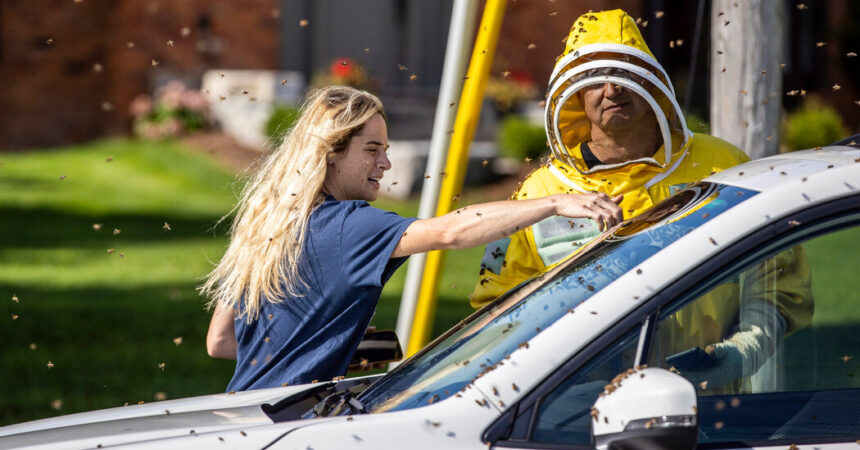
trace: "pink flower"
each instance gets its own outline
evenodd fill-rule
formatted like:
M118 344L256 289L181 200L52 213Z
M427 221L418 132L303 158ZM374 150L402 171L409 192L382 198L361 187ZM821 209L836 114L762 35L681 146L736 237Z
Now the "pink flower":
M178 135L182 132L183 128L183 123L179 119L175 117L164 120L160 125L161 136L174 136Z
M199 92L201 91L193 90L187 90L180 96L180 103L182 107L193 111L202 112L208 109L208 102L204 95Z
M138 94L132 101L129 105L129 112L133 117L137 117L148 114L152 108L152 100L150 96L146 94Z
M185 85L181 82L176 80L172 80L166 85L156 90L155 95L159 102L164 108L171 109L176 109L180 107L181 103L181 98L186 89Z

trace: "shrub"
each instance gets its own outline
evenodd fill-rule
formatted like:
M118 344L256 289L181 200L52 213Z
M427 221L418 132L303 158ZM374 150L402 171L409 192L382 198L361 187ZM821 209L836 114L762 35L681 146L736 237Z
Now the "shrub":
M686 119L687 127L690 131L698 133L710 134L710 127L708 121L702 117L695 113L690 113L686 114Z
M291 129L298 118L299 112L298 108L292 106L280 105L276 105L265 125L265 133L273 147L279 146L287 132Z
M133 125L133 132L137 136L149 139L159 139L176 136L206 128L208 124L208 101L198 90L188 89L182 82L174 80L156 90L153 98L146 94L140 94L129 105L130 112L134 118Z
M500 148L502 155L521 160L527 157L533 159L535 159L543 155L547 150L546 139L546 135L542 126L536 125L521 117L514 115L509 115L501 122L497 136L496 141Z
M815 99L808 99L803 106L789 115L783 126L783 143L789 151L813 148L834 143L847 135L841 119L837 112L832 108Z

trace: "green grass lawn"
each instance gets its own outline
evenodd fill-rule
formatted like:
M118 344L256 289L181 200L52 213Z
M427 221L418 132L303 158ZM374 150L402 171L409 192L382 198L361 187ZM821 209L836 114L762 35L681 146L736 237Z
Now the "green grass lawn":
M204 349L209 316L195 287L221 255L226 245L226 224L214 225L232 208L242 180L201 153L190 151L168 142L157 143L128 140L108 140L65 149L0 154L0 321L0 368L4 390L0 398L0 425L50 416L138 402L222 392L232 374L234 362L209 358ZM813 327L840 331L850 341L852 323L857 324L856 294L849 286L856 277L857 261L847 263L831 256L858 247L859 237L856 230L806 245L814 267L815 299L843 298L847 301L817 301ZM433 333L434 337L473 311L466 300L476 281L481 247L448 253ZM385 287L372 324L380 328L394 328L406 270L404 265ZM418 201L398 202L379 200L375 205L411 217L417 213ZM462 204L493 200L467 191Z
M209 316L195 287L221 255L226 245L225 224L215 228L216 221L232 208L242 181L200 153L186 150L175 144L127 140L109 140L69 148L0 155L0 305L3 393L0 397L0 425L50 416L144 401L222 392L232 374L234 362L209 358L204 349ZM475 281L482 248L453 252L444 274L434 336L472 312L466 299ZM385 288L373 324L380 328L394 328L406 267L402 267ZM418 202L379 201L377 206L414 216Z

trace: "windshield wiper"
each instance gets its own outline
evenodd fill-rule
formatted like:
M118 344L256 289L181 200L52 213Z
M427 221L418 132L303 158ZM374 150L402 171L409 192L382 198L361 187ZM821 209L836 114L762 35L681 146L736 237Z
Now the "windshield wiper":
M342 415L363 414L367 412L363 404L355 397L367 387L363 385L359 385L347 390L336 392L326 397L303 415L301 419L308 419Z

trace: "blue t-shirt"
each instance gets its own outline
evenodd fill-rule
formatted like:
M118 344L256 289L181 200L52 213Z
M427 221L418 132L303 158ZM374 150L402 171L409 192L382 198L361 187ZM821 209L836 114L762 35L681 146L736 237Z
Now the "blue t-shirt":
M409 224L416 220L371 207L366 201L338 201L329 197L311 213L299 274L307 286L297 286L300 296L284 298L280 304L262 300L259 318L248 325L244 318L235 320L235 329L238 345L236 370L227 391L236 391L308 383L314 380L328 380L345 374L349 363L372 317L384 284L406 258L391 258L392 253Z

